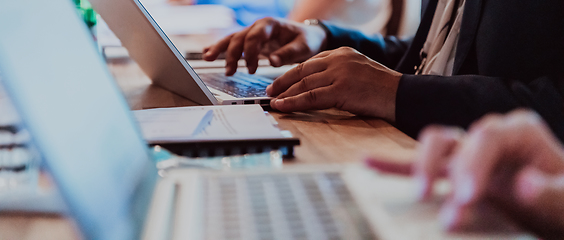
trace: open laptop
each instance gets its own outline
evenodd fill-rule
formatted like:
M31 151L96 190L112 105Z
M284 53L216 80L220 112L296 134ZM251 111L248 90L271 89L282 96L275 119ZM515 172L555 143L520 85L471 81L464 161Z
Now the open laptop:
M414 202L414 190L409 181L386 178L360 167L347 167L325 165L306 167L298 166L275 170L237 171L227 172L190 169L174 169L160 177L124 99L92 42L85 26L77 16L71 0L20 0L16 1L0 1L0 68L2 82L46 162L47 169L53 177L72 215L86 239L299 239L412 239L424 236L430 239L445 238L436 220L437 204L431 204L416 209Z
M135 61L154 83L168 90L178 94L202 105L212 105L221 104L225 105L240 104L259 104L263 106L270 106L270 98L265 93L266 86L272 83L271 79L239 72L228 78L222 73L211 73L197 74L152 17L139 0L89 0L93 7L100 15L128 51L131 58Z
M372 238L373 234L338 176L328 172L321 172L315 175L310 172L286 174L282 172L227 173L199 170L173 170L163 178L158 177L155 164L149 157L147 144L143 140L126 102L108 71L70 0L22 0L0 2L0 53L0 67L2 82L44 158L48 169L59 187L65 201L86 239L241 239L256 239L273 236L277 239L317 239L345 234L360 239ZM335 206L341 206L340 211L351 214L344 222L331 215ZM319 188L318 181L336 186ZM331 202L324 202L325 194L332 194ZM300 212L303 208L309 212Z

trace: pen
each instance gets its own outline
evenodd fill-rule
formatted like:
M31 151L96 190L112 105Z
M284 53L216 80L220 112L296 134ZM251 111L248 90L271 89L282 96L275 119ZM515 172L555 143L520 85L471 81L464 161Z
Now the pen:
M213 118L214 114L213 115L213 110L208 110L204 116L203 116L198 125L192 134L192 137L196 136L206 129L206 127L209 126Z

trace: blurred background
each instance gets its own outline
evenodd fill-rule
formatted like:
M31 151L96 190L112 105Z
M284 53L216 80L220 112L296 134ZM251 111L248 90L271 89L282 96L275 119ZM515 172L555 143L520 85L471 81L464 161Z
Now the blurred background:
M257 20L266 17L288 18L288 19L300 22L310 18L329 20L335 23L345 26L358 29L368 34L375 33L387 34L389 29L385 28L390 21L400 21L399 29L393 31L392 35L407 36L414 34L419 21L420 13L420 1L416 0L298 0L166 0L170 5L221 5L230 8L233 12L237 24L244 26L250 25ZM145 0L146 4L150 1L155 4L162 0Z
M265 17L284 18L295 21L302 22L307 19L315 19L328 20L335 24L349 28L360 30L366 34L374 34L393 35L403 39L414 35L420 20L421 6L421 0L140 0L145 7L181 52L190 60L198 60L198 56L203 47L207 46L229 34L251 25L257 20ZM92 31L106 59L111 60L127 58L127 52L124 48L120 48L121 44L101 18L98 16L93 26L89 13L83 9L88 5L86 0L72 0L82 7L85 21Z

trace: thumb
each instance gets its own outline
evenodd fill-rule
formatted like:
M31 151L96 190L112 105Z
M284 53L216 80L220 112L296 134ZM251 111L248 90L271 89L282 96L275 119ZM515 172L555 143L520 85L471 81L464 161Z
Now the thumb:
M289 43L283 46L269 55L269 59L272 66L277 67L287 64L289 64L301 61L306 60L309 55L309 48L306 44L305 39L297 38Z

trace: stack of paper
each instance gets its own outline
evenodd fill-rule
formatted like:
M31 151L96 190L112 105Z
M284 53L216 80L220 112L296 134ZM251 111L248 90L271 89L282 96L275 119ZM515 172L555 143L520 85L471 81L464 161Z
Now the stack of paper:
M164 108L133 111L141 127L145 139L150 143L178 141L188 142L206 140L233 140L285 138L285 137L275 125L275 121L271 117L267 116L262 108L258 105L232 105L228 106L204 106L172 108Z

